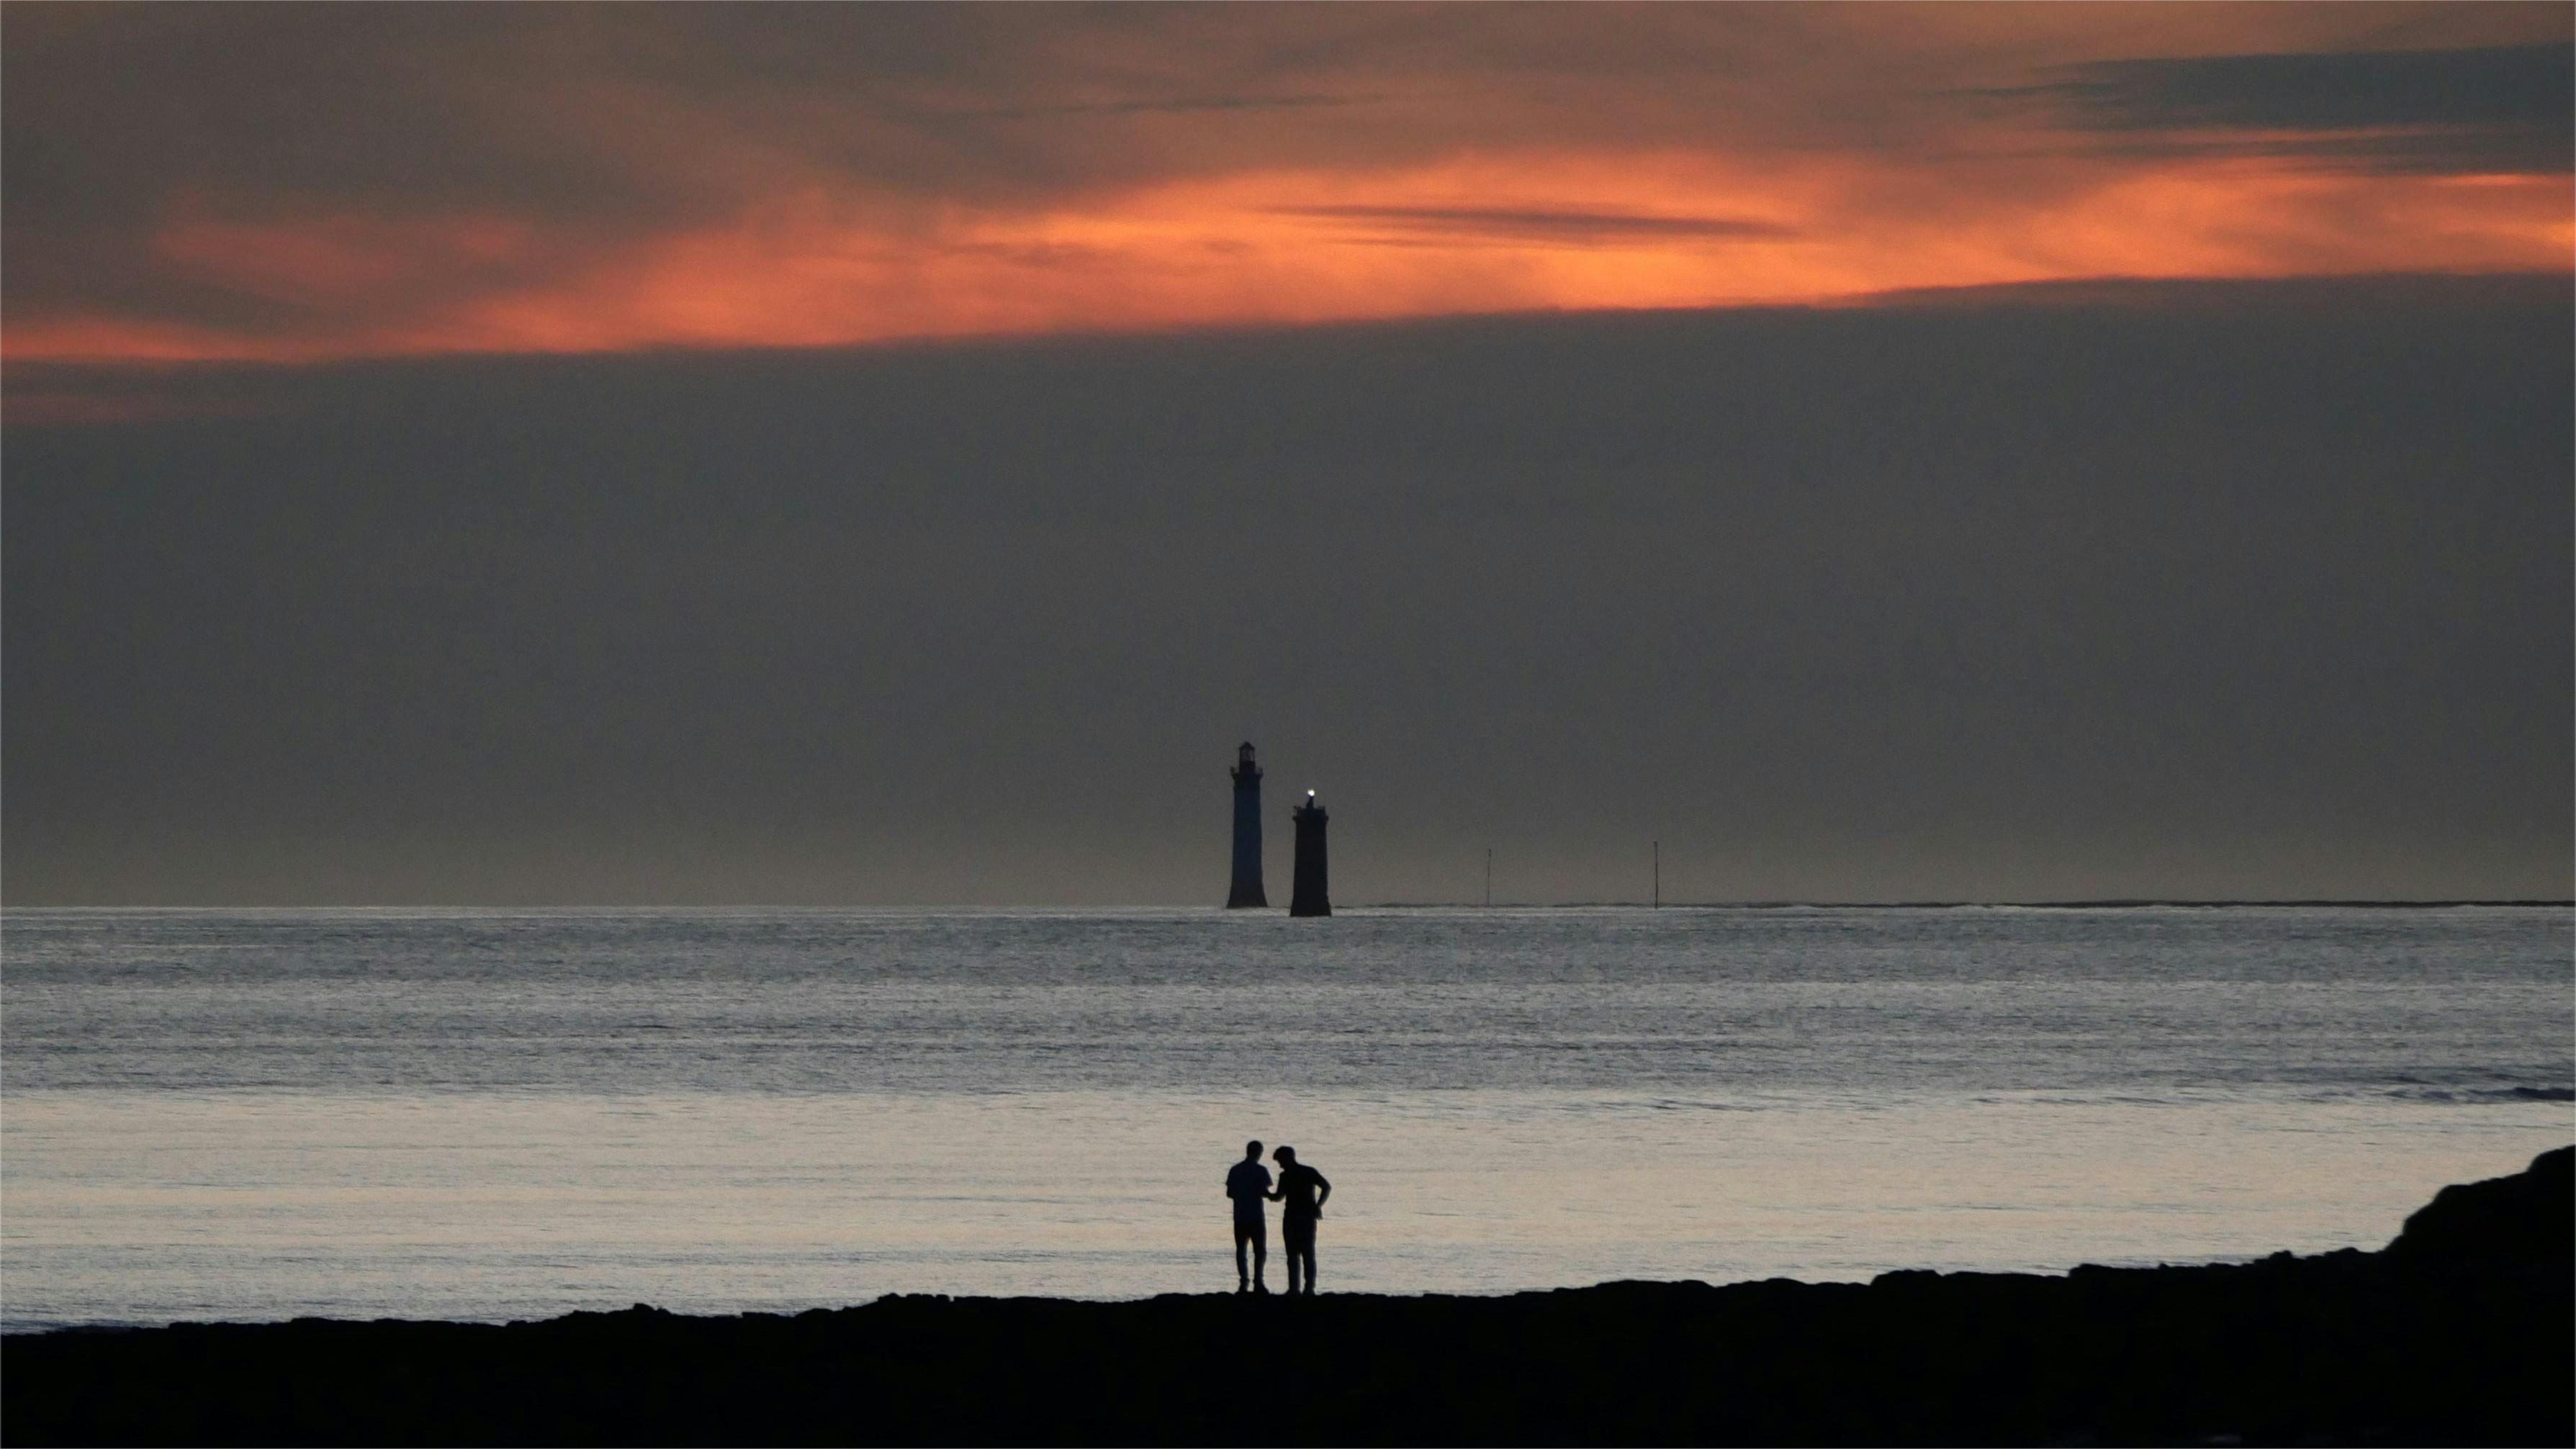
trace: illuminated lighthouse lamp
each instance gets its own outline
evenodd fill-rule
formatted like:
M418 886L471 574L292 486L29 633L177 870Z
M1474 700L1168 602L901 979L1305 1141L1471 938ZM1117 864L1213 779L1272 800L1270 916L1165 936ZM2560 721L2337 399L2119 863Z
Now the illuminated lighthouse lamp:
M1317 801L1316 792L1310 789L1303 804L1291 813L1296 835L1291 916L1329 916L1331 912L1327 881L1328 876L1325 837L1327 814Z

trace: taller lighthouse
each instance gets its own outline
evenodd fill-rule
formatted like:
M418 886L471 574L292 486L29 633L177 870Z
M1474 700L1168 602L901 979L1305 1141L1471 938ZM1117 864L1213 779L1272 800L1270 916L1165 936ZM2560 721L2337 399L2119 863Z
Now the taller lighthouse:
M1255 747L1248 741L1239 745L1238 762L1230 774L1234 784L1234 812L1232 880L1227 908L1267 908L1262 869L1262 833L1260 811L1260 768L1255 762Z

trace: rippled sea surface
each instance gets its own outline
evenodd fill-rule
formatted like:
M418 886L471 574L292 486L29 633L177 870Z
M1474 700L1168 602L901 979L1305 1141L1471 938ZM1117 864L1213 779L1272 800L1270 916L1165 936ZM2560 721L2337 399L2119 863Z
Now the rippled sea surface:
M0 926L0 1310L8 1325L333 1316L515 1318L647 1300L682 1311L793 1310L900 1291L1124 1296L1233 1287L1223 1174L1248 1136L1292 1143L1336 1184L1319 1253L1325 1289L1496 1291L1624 1278L1860 1278L1895 1267L2031 1269L2377 1246L2440 1184L2506 1172L2575 1134L2576 918L2565 908L1383 910L1313 920L1217 911L9 911Z

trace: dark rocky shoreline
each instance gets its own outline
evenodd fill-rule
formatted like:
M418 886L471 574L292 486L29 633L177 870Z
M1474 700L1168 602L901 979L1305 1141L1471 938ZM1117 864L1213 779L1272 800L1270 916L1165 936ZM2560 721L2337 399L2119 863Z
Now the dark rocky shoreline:
M1627 1283L1498 1298L1334 1296L1305 1301L1176 1296L1126 1303L908 1297L791 1317L685 1318L645 1308L507 1325L319 1321L9 1335L0 1364L0 1436L15 1446L51 1443L2528 1443L2576 1443L2576 1149L2557 1149L2517 1176L2445 1189L2385 1251L2053 1276L1893 1273L1866 1285Z

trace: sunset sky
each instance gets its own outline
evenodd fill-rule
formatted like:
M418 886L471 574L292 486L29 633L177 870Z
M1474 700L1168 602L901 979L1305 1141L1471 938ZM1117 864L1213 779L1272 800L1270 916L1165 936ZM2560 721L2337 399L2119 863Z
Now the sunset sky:
M1929 7L212 7L12 7L6 27L7 360L107 362L829 345L939 336L1133 330L1510 311L1834 301L1894 290L2104 277L2272 277L2400 271L2564 270L2570 258L2567 7Z
M1193 900L1224 889L1225 765L1240 734L1334 795L1352 899L1457 899L1498 834L1532 899L1635 896L1642 841L1665 839L1678 894L1703 896L2566 895L2569 869L2572 11L2567 6L5 6L0 24L0 420L6 420L6 882L22 900Z

